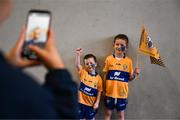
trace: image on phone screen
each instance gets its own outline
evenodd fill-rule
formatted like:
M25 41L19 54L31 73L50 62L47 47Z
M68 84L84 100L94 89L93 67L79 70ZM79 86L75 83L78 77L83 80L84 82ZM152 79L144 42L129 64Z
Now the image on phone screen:
M30 59L37 59L36 53L33 52L28 49L28 45L37 45L39 47L44 48L45 44L47 40L51 17L49 12L43 11L44 12L40 11L30 11L28 15L27 24L27 28L25 36L25 41L23 47L22 55L25 57L29 58Z

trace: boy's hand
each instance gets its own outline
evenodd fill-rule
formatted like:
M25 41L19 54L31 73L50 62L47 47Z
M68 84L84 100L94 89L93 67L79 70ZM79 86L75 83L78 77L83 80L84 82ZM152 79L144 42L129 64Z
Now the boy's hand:
M22 50L22 47L24 43L25 37L25 31L26 31L25 27L23 27L19 36L19 38L13 47L5 56L6 58L9 62L10 63L14 66L18 67L23 68L31 66L38 65L41 63L36 61L35 61L22 58L21 54Z
M136 67L133 74L133 79L136 79L140 73L141 69L137 67Z
M76 50L76 54L79 55L81 55L82 51L83 52L82 48L77 48Z
M98 109L99 105L96 101L95 104L93 106L94 110Z
M135 74L139 75L141 71L141 69L137 67L136 67L134 71Z

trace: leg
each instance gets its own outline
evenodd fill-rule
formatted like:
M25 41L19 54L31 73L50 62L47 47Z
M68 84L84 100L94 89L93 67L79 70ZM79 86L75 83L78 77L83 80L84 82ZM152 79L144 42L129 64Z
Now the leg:
M111 117L114 107L115 103L114 105L115 99L110 97L105 97L104 101L105 103L105 112L104 116L105 120L110 120L111 118Z
M122 111L117 111L118 119L119 120L125 120L124 110Z
M95 116L97 112L97 110L96 110L92 107L87 106L86 109L86 120L95 120Z
M84 105L79 103L79 110L78 111L79 119L82 120L85 118L85 114L84 116L85 112Z
M117 112L118 120L125 120L125 114L124 116L125 112L125 111L127 103L127 99L117 99L117 103L116 106Z
M113 111L106 108L105 110L105 114L104 119L106 120L110 120L111 118L112 112Z

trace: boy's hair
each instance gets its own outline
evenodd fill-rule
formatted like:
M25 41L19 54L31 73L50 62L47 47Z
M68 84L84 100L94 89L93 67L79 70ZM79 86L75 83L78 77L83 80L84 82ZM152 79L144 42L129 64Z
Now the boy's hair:
M96 57L92 54L87 54L84 56L84 60L89 58L93 58L96 63L97 61Z
M114 42L113 40L114 44L117 39L121 39L126 41L126 45L128 45L129 40L127 36L128 35L123 34L119 34L114 37Z

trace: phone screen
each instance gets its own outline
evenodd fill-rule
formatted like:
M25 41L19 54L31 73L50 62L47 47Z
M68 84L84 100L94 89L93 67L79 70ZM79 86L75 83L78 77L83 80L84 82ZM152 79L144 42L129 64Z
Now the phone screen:
M28 49L28 45L32 45L30 44L37 45L37 46L42 48L44 47L47 40L49 28L51 19L51 15L49 11L43 11L31 10L28 15L27 22L27 28L25 36L25 41L23 47L23 52L22 50L23 54L21 54L25 57L29 58L30 59L37 59L36 53L33 52Z

